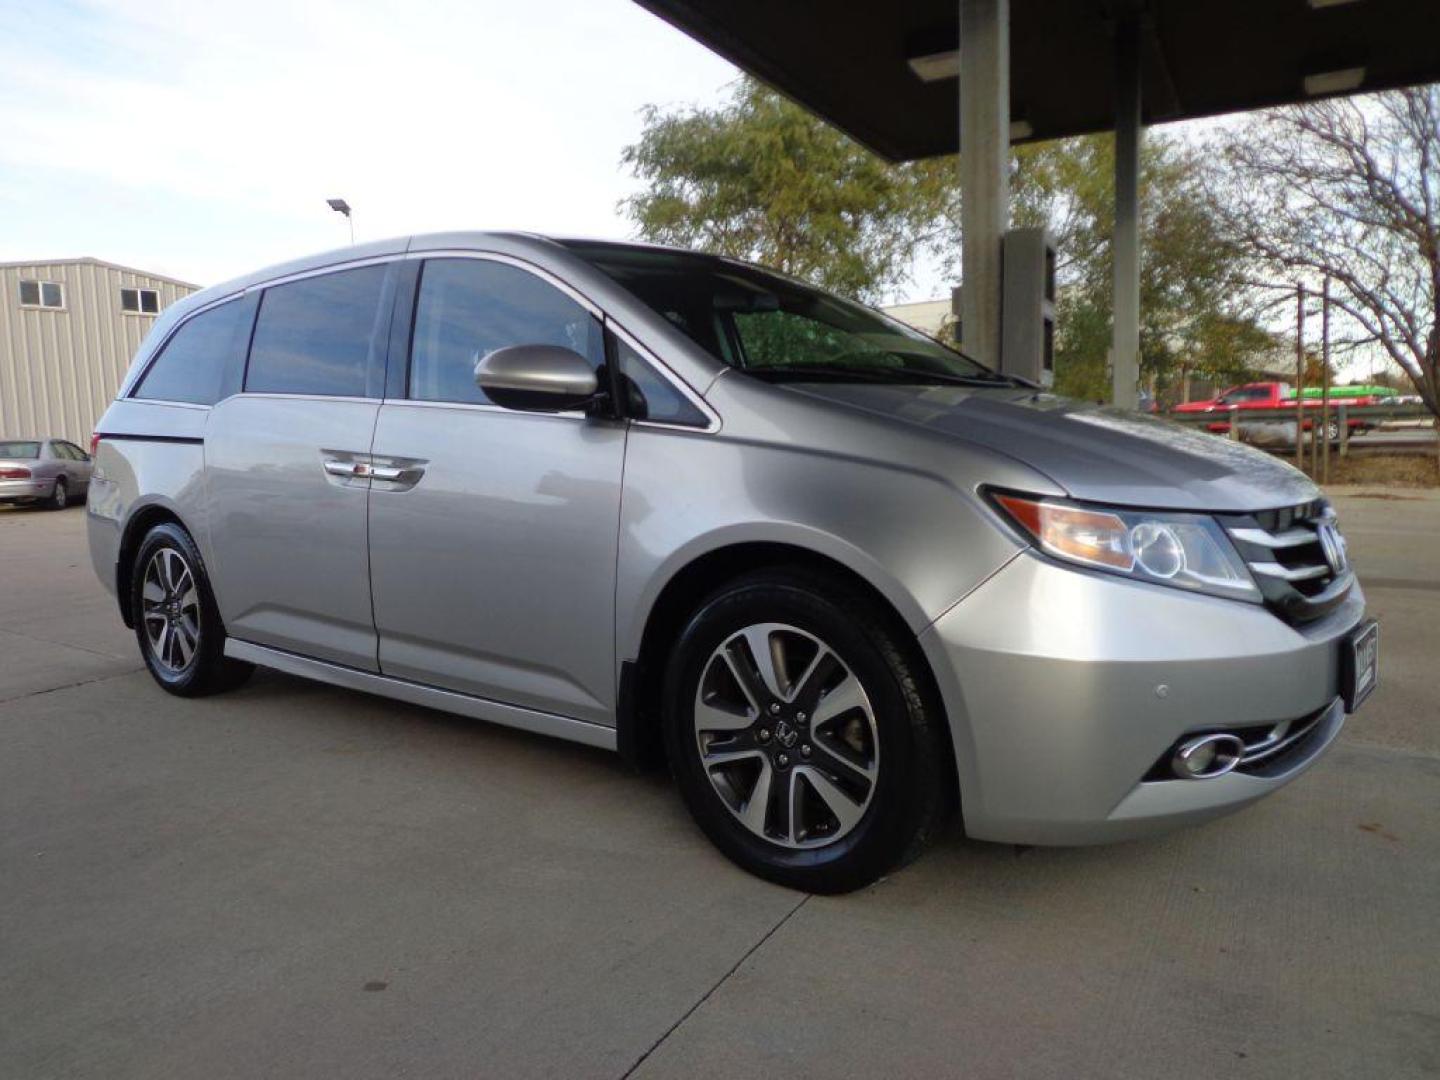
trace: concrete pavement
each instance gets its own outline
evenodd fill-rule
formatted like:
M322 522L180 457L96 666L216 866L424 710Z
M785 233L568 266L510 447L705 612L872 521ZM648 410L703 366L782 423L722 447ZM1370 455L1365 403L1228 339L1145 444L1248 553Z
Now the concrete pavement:
M154 688L84 553L84 511L0 513L0 1077L589 1076L1426 1076L1440 1070L1440 708L1433 669L1440 638L1440 495L1412 492L1378 500L1363 491L1336 493L1343 524L1383 627L1382 686L1325 761L1277 796L1225 821L1151 841L1084 850L1015 850L947 836L917 863L858 896L811 899L755 881L727 864L691 826L666 778L630 776L607 754L262 672L239 693L187 703Z

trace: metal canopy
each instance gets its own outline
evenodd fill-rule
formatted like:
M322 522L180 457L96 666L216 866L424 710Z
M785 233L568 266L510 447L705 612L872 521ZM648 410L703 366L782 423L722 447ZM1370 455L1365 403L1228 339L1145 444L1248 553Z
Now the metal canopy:
M1314 92L1366 91L1440 81L1440 4L1435 0L1148 0L1011 0L1010 55L1012 138L1024 142L1115 129L1115 27L1117 16L1138 9L1142 22L1141 63L1145 124L1200 117L1308 100L1305 77L1365 69L1358 88L1342 76L1320 81ZM636 0L646 8L892 160L909 160L957 152L959 123L956 60L945 56L958 48L958 6L951 0ZM913 71L909 60L924 57L949 76L926 82Z

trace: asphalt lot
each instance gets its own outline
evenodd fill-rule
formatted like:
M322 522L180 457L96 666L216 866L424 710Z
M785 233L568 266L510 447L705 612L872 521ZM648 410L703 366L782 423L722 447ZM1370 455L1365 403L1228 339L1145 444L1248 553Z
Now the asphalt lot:
M1337 494L1342 523L1383 629L1382 685L1325 761L1277 796L1226 820L1156 840L1095 849L1022 851L947 836L913 866L850 898L807 897L764 884L729 866L690 824L665 777L630 775L607 754L262 672L241 692L192 703L165 696L141 669L133 641L88 567L83 512L0 511L0 1077L427 1077L531 1076L1406 1077L1440 1073L1440 691L1440 493Z

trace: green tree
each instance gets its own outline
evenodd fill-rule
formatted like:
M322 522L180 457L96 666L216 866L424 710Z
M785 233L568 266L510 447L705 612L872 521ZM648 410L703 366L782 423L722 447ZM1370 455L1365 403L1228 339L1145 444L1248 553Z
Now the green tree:
M641 137L621 158L645 186L621 204L642 237L754 260L851 296L872 301L909 278L919 258L934 260L950 280L959 280L960 194L954 157L891 166L779 94L745 77L717 107L668 112L649 107ZM1167 387L1185 370L1218 377L1245 374L1274 344L1243 305L1243 291L1234 286L1236 252L1216 230L1194 155L1172 140L1150 135L1141 165L1145 231L1142 288L1142 374ZM1017 225L1045 225L1058 239L1060 290L1057 333L1057 384L1063 392L1101 400L1109 395L1113 138L1092 136L1016 148L1012 160L1012 217Z
M893 167L793 103L751 79L742 79L719 107L669 112L647 106L641 140L623 150L622 160L646 186L621 206L645 238L756 261L847 295L874 300L885 286L904 278L927 214L922 195L924 175L912 167Z

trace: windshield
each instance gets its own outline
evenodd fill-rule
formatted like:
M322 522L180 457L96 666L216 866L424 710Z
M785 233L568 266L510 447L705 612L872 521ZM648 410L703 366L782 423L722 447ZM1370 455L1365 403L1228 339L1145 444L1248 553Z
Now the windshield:
M35 459L39 457L40 445L38 441L0 441L0 459Z
M760 378L923 382L1010 383L974 360L881 313L772 272L721 257L601 243L567 242L566 246L620 284L722 362Z

